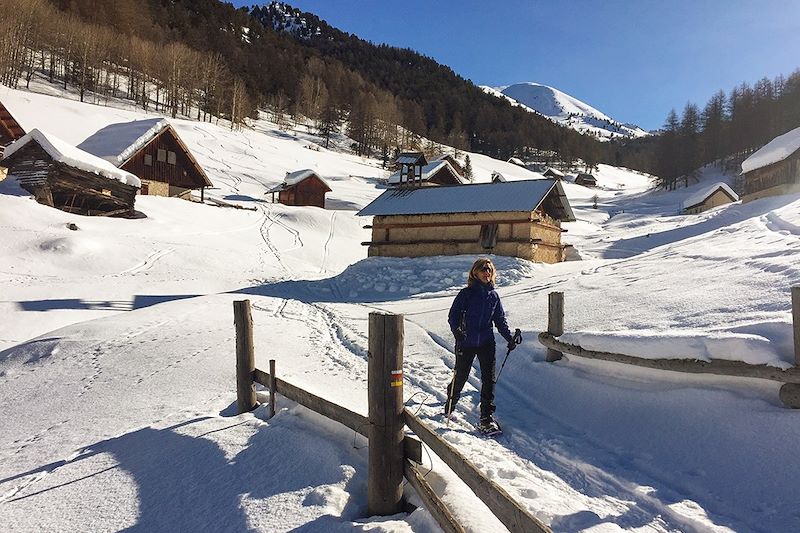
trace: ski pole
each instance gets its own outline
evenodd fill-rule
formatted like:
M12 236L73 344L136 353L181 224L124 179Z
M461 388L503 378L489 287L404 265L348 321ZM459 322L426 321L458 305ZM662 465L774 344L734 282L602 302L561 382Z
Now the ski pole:
M452 378L447 390L447 400L445 404L445 413L448 417L448 421L454 407L452 404L452 396L456 378L458 357L462 349L460 340L456 338L455 349L455 361ZM465 310L461 312L458 331L462 336L466 336L466 312Z
M509 348L501 366L500 370L495 378L494 383L496 384L499 379L500 375L507 360L512 350L518 345L522 343L522 338L520 329L516 329L514 334L512 338L512 343Z

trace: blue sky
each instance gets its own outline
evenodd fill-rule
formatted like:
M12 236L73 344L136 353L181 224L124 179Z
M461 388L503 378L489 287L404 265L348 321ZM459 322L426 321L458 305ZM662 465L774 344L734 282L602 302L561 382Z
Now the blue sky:
M648 130L661 126L670 108L680 113L689 100L702 107L714 93L721 89L727 92L739 83L789 74L800 67L800 1L686 0L509 0L406 0L392 3L378 0L291 0L290 5L315 14L336 27L373 42L411 48L451 67L454 71L477 84L496 86L531 81L553 86L593 106L617 120L634 123ZM260 2L234 0L234 6L248 6Z

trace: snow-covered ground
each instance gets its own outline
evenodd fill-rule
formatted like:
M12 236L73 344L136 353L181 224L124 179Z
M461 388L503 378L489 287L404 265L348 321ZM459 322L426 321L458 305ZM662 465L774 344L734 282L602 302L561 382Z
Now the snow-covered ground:
M510 357L497 387L498 415L507 431L497 442L475 436L479 380L473 374L449 428L439 416L455 358L445 314L474 257L366 258L367 222L354 213L382 192L385 173L378 162L322 148L312 134L282 132L265 118L244 131L185 120L172 121L216 187L207 196L254 209L238 210L157 197L137 197L136 207L148 218L129 220L81 217L38 205L8 180L0 183L0 351L0 531L437 531L425 509L390 517L366 517L366 440L281 397L277 417L267 420L263 408L235 417L233 300L252 300L258 368L274 357L281 378L366 415L367 315L374 309L406 315L405 393L408 404L529 510L559 532L788 532L800 530L799 413L781 407L775 382L660 372L568 357L548 364L535 335L546 328L547 293L564 291L569 339L645 357L729 358L784 367L792 362L790 287L800 282L800 194L729 205L698 215L677 215L682 201L710 182L732 179L707 168L701 183L673 192L651 191L648 176L601 164L596 190L564 183L577 217L563 237L582 259L549 266L498 256L499 288L512 328L520 327L525 341ZM1 88L0 98L25 128L38 127L76 145L108 123L145 118L140 112ZM425 453L427 478L470 532L503 531L496 519L439 460ZM313 168L332 185L326 210L267 203L264 191L282 181L286 171ZM525 178L533 172L471 153L477 181L488 181L492 171Z

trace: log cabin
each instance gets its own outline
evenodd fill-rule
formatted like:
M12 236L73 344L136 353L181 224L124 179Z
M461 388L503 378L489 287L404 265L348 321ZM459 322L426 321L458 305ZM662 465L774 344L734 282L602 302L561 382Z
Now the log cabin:
M800 126L774 139L743 161L741 167L745 183L742 198L743 203L765 197L800 192Z
M409 181L406 175L400 170L391 175L388 179L388 184L393 187L404 186L425 186L448 185L459 185L463 183L463 179L447 160L439 160L427 164L421 167L413 180Z
M272 194L272 201L275 202L275 194L278 194L278 202L285 205L298 206L313 206L325 208L325 195L332 190L327 182L315 172L309 169L304 169L287 174L283 182L279 185L271 189L267 192Z
M717 182L710 186L702 189L685 200L682 204L682 211L686 214L695 214L706 211L718 206L738 201L739 197L728 185L722 182Z
M200 189L202 199L204 188L213 186L207 175L178 135L175 129L165 118L153 118L108 125L83 141L78 148L110 162L116 166L139 177L142 183L140 194L176 197L190 199L192 190Z
M565 260L565 245L561 244L562 222L576 221L560 181L548 179L455 186L400 188L388 190L359 212L358 216L373 216L372 224L364 227L371 229L371 240L362 244L368 246L368 256L414 257L442 255L477 254L492 254L518 257L538 262L555 263Z
M8 179L15 179L21 187L32 194L39 203L77 214L88 215L131 217L135 215L134 208L135 197L141 182L137 177L116 167L107 161L82 151L56 137L34 128L27 134L6 148L2 165L9 169Z

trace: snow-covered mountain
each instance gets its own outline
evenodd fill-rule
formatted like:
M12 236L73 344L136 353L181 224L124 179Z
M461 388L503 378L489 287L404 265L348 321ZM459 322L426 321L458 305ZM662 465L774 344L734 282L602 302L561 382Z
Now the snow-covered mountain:
M494 88L485 86L480 87L486 92L499 97L503 97L529 110L580 132L593 135L602 140L609 140L616 137L638 138L649 134L637 126L618 122L591 106L557 89L544 85L532 82L524 82L507 86L503 86Z

